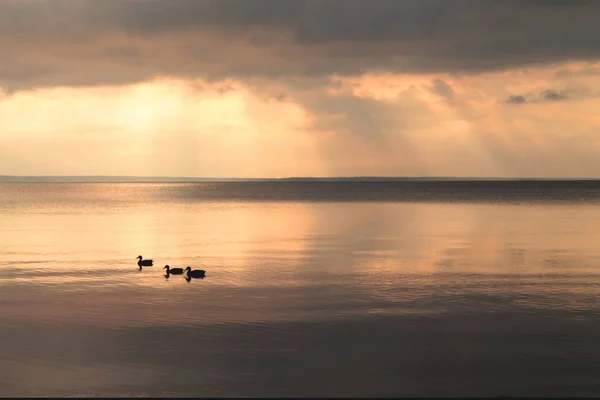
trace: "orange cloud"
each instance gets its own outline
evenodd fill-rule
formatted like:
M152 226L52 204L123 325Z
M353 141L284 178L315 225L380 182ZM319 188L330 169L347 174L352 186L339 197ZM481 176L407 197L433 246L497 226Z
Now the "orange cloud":
M135 85L79 88L57 87L25 91L3 96L0 102L0 174L75 174L266 177L352 175L434 176L503 176L584 177L595 176L599 163L595 154L599 145L596 135L599 121L596 111L600 105L600 77L589 73L590 64L566 64L475 75L414 75L368 74L360 77L323 79L226 81L211 83L202 80L161 77ZM530 93L539 95L548 91L567 94L564 100L508 104L509 97Z

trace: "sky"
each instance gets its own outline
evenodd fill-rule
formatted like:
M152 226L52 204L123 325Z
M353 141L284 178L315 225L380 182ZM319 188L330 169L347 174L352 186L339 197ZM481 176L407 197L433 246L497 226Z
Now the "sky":
M600 178L600 23L600 1L568 0L176 0L0 0L0 175L94 175L228 177L352 176L392 176Z

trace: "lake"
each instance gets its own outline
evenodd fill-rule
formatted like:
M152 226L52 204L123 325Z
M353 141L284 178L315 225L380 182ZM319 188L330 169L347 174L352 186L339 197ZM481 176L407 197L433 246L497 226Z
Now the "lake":
M594 182L219 182L211 183L0 183L0 396L164 396L600 396L600 183ZM164 276L164 265L206 270L206 278L186 281L183 276ZM136 256L154 259L154 266L138 269Z

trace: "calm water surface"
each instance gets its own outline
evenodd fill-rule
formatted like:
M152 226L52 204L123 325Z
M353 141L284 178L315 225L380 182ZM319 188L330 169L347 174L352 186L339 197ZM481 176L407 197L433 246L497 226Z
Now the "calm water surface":
M0 184L0 396L509 396L600 396L600 204L596 187L532 189L520 194L506 185L491 191L458 187L439 189L374 185L274 184L12 184ZM164 277L163 265L206 269L207 279L186 282L182 276ZM138 271L135 256L155 259L155 266Z

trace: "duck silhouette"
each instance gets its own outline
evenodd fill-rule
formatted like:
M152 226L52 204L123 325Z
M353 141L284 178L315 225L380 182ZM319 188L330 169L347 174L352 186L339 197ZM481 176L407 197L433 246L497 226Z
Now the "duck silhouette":
M153 266L153 260L151 259L146 259L145 261L141 255L135 258L138 259L139 259L137 264L138 264L139 269L141 270L143 266Z
M202 279L206 277L206 271L204 270L192 270L190 266L188 266L185 270L185 279L189 282L190 282L192 278L197 278Z
M176 275L180 275L183 274L183 269L181 268L170 268L170 266L168 265L164 265L166 266L162 268L165 269L166 269L166 274L167 276L170 274Z

